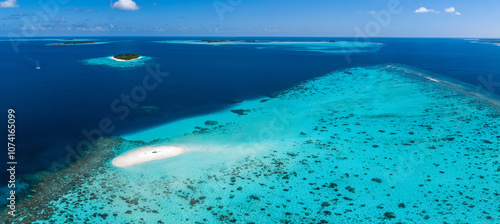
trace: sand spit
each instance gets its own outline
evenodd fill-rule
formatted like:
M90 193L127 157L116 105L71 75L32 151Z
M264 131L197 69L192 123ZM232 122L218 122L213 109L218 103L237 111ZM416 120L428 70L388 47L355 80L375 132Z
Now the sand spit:
M117 167L127 167L147 162L151 161L160 160L172 157L178 156L185 153L188 149L178 146L145 146L147 147L142 147L126 153L117 157L112 160L112 164Z

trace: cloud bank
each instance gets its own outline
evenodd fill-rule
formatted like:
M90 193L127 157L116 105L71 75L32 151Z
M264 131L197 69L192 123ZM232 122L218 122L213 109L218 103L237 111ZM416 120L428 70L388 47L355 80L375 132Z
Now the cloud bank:
M123 10L138 10L139 8L136 3L132 0L118 0L117 2L113 3L112 8Z
M0 8L16 8L20 6L17 4L17 0L5 0L7 1L0 2Z

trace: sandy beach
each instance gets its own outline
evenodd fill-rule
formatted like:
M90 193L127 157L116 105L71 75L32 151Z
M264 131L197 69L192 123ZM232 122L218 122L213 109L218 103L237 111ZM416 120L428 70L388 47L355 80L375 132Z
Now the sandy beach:
M111 56L110 58L116 61L123 62L132 61L137 59L141 59L143 57L134 58L136 59L126 60L114 58L114 56Z
M126 167L135 165L140 164L146 162L164 159L172 157L178 156L187 152L187 149L179 146L147 146L145 147L137 148L136 150L130 151L113 159L112 164L116 167Z

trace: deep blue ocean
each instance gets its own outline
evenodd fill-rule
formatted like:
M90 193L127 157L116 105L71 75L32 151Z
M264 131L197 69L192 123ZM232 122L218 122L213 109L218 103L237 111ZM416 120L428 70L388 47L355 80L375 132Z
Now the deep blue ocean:
M383 47L377 53L358 53L349 55L302 51L291 51L278 47L264 51L248 45L220 46L172 44L159 44L152 41L190 39L224 39L203 37L91 37L111 43L94 45L48 46L52 41L28 41L19 45L19 51L15 52L9 41L0 41L0 90L2 97L0 101L4 122L7 123L7 109L12 108L16 110L16 155L18 176L50 168L54 161L64 162L67 155L66 146L76 148L78 142L86 139L81 130L97 129L102 118L109 118L117 128L109 135L115 136L144 129L194 115L220 110L238 101L269 95L309 79L343 68L384 64L403 64L465 82L496 94L500 93L500 61L500 46L490 44L474 43L470 40L458 39L373 38L369 41L383 43ZM143 109L131 110L131 114L124 120L119 120L119 114L112 112L111 104L123 94L129 94L134 87L142 84L143 78L149 74L145 67L123 70L110 67L84 65L81 60L114 55L118 53L134 53L154 58L146 63L149 67L159 65L159 71L169 73L159 87L149 92L138 107L148 106L158 108L151 112ZM223 38L230 39L297 40L341 40L352 41L352 38ZM0 162L5 169L7 160L7 146ZM39 61L41 69L37 70L35 63L27 58ZM7 178L7 172L1 172L1 179ZM484 80L494 82L488 87ZM6 142L7 133L4 129L5 136L2 141Z

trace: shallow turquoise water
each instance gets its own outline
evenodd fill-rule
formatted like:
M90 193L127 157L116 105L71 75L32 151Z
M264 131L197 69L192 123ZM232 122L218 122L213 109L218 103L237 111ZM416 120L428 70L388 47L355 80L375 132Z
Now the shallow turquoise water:
M246 42L239 41L229 42L208 42L196 40L168 40L166 41L155 41L156 43L175 44L195 44L200 45L223 46L227 46L246 45L255 46L259 49L271 49L274 47L282 47L287 46L286 50L299 51L306 51L328 53L339 54L348 53L376 52L384 45L380 43L366 42L351 42L347 41L329 42L321 41L313 42L315 41L310 42L290 41L291 42L283 41L268 41Z
M177 157L124 168L113 167L110 160L78 187L51 204L59 211L52 217L52 221L67 221L70 213L73 220L86 220L91 223L105 222L114 223L211 223L219 222L254 223L357 223L361 222L372 223L497 223L499 215L499 173L498 149L500 145L498 110L478 96L447 80L439 80L407 68L395 66L379 66L347 69L311 80L283 92L275 98L265 98L244 102L219 112L177 121L148 130L123 136L130 143L125 143L119 154L135 148L133 141L149 141L160 139L155 144L181 145L191 150L187 153Z
M55 39L43 38L11 38L13 39L5 38L1 38L0 41L22 41L20 42L27 41L44 41L42 42L49 41L67 42L80 41L94 41L98 39L80 39L82 38L76 39L60 39L53 38Z
M132 68L144 66L146 61L147 61L151 59L151 57L143 56L140 58L128 61L117 61L111 58L113 56L109 56L105 57L95 58L84 60L81 62L87 65L95 65L106 66L123 69L127 69Z
M76 44L60 45L55 45L51 43L49 44L45 44L48 46L66 46L81 45L92 45L107 44L111 42L101 41L97 41L93 43L88 44L90 43ZM70 41L74 41L76 40L72 40Z

